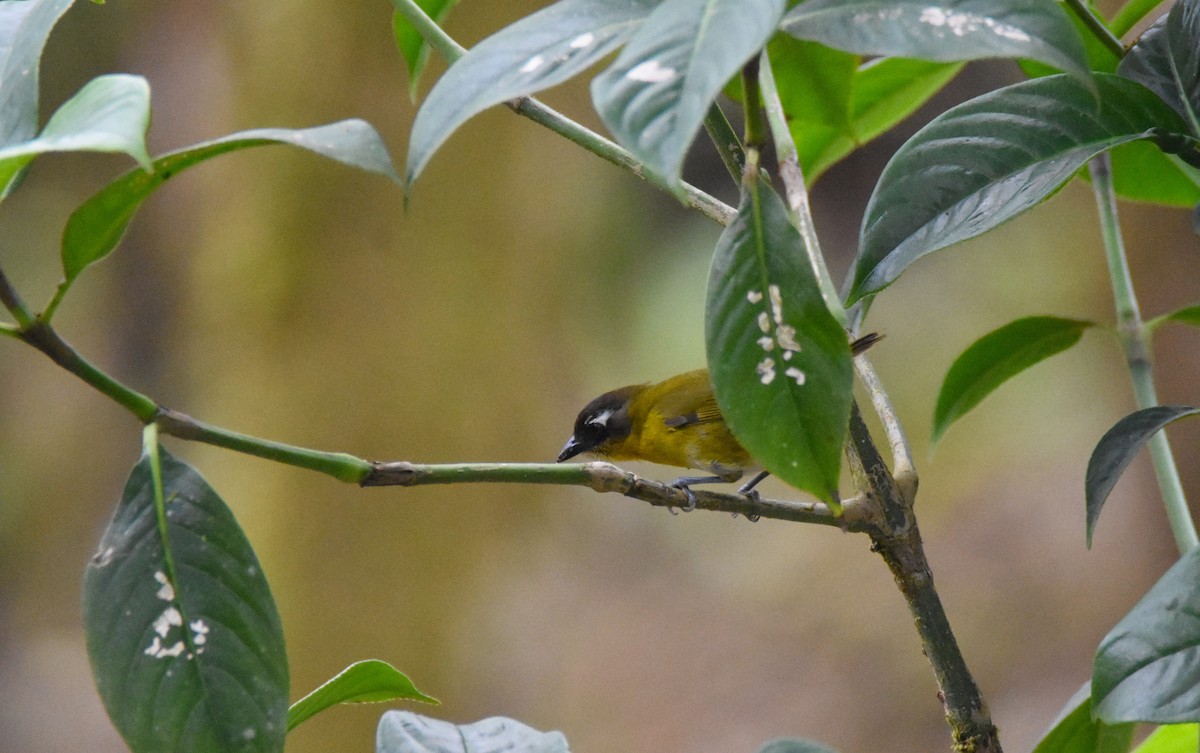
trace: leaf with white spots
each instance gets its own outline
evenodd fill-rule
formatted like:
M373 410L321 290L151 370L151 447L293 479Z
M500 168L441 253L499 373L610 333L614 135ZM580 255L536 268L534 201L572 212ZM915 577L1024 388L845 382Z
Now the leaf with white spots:
M710 375L719 406L733 433L758 463L786 482L835 504L841 456L851 409L852 365L846 334L826 307L799 234L789 221L782 200L767 184L757 183L743 189L738 215L719 238L709 278L706 313L706 341Z
M253 753L282 750L287 721L288 672L281 625L269 587L251 547L224 502L193 469L154 445L133 469L117 509L86 572L84 586L84 623L94 679L110 718L134 753L170 751L235 751ZM156 475L162 482L156 495Z
M725 84L771 39L784 9L784 0L665 0L633 35L614 63L592 82L592 96L596 109L616 139L648 167L649 173L672 188L679 188L682 161L710 106Z
M1037 60L1088 82L1090 75L1083 41L1063 9L1053 0L809 0L793 8L782 20L781 29L795 37L817 41L834 48L860 54L897 56L944 62L1004 57Z
M413 125L407 158L406 181L410 185L416 180L433 154L457 128L473 116L490 107L521 96L527 96L570 79L619 47L660 0L561 0L516 22L480 42L452 65L433 87L419 111Z

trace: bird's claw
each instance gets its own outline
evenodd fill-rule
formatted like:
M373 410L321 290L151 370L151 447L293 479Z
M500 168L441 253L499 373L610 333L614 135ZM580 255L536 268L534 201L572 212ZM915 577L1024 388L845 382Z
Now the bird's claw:
M687 503L680 508L682 512L690 512L696 509L697 505L697 498L695 492L692 491L688 484L680 482L673 482L671 486L684 492L687 499Z

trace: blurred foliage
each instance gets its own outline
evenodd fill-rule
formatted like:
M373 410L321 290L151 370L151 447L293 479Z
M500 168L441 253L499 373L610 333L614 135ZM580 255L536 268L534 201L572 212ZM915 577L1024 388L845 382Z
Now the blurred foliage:
M385 181L299 153L271 150L230 156L166 185L138 216L122 246L78 284L56 319L64 337L104 368L170 406L241 432L374 458L428 461L551 459L580 405L602 389L679 372L702 363L703 283L718 229L632 178L500 109L466 124L431 162L409 203ZM541 728L563 730L577 750L751 750L772 736L811 736L839 749L940 749L946 738L933 683L891 579L862 541L832 532L698 514L677 517L579 489L495 486L367 490L208 447L170 442L229 502L259 554L280 607L297 695L364 656L388 660L445 703L439 715L462 721L502 713ZM1088 452L1103 430L1132 406L1117 355L1098 338L1016 380L963 421L932 458L921 452L923 533L953 625L1011 749L1027 749L1088 672L1095 643L1175 557L1147 464L1138 459L1111 497L1092 553L1084 551L1082 486ZM130 417L26 347L0 342L0 735L0 750L123 750L91 686L80 630L80 575L139 450L138 426ZM153 154L247 127L301 127L351 116L368 119L400 155L414 114L386 3L330 8L312 2L221 5L184 0L169 4L79 4L52 35L43 70L45 113L99 71L144 74L154 90ZM960 253L923 259L874 306L871 322L888 336L873 356L918 447L926 447L936 387L955 353L1014 316L1045 314L1110 321L1112 314L1089 191L1078 184ZM5 269L34 304L48 299L56 282L59 235L70 210L127 164L114 157L68 156L41 159L0 214ZM1199 301L1194 238L1181 212L1124 205L1128 244L1147 316ZM813 196L819 229L842 270L871 185L902 134L891 134L827 173ZM289 751L369 750L379 709L361 706L320 714L289 739ZM1164 328L1158 344L1159 386L1164 403L1193 400L1199 349L1187 328ZM477 3L450 16L449 31L468 45L535 8L536 2ZM1013 78L1009 66L973 63L934 107ZM688 178L727 196L730 188L714 153L694 148ZM1172 431L1188 488L1200 484L1194 425ZM594 124L582 82L547 93L550 103ZM433 59L426 82L445 69Z

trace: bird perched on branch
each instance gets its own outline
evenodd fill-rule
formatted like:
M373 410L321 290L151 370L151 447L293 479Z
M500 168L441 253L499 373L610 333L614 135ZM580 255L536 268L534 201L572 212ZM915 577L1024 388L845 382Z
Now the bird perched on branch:
M607 392L588 403L577 416L572 435L557 457L559 463L586 452L613 460L641 460L672 466L707 471L711 476L679 476L670 485L685 491L689 501L688 510L695 507L695 498L689 486L697 484L738 481L748 470L758 472L737 490L739 494L754 495L753 488L768 475L741 445L728 428L717 404L707 369L699 369L650 384L631 385ZM852 354L858 355L881 339L882 335L871 333L851 343Z

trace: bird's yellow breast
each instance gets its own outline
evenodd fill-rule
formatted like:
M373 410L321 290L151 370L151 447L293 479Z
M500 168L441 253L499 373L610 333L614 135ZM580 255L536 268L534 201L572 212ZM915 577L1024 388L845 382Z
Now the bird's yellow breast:
M630 401L629 412L632 429L627 437L606 447L605 455L618 460L638 459L672 466L705 470L721 476L737 477L741 471L756 466L749 455L731 433L717 407L707 370L702 369L672 377L661 382L643 386Z

